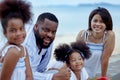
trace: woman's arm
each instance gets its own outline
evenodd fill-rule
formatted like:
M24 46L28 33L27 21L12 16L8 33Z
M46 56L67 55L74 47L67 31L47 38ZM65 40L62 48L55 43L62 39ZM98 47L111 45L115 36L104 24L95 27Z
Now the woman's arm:
M108 31L107 35L106 33L106 38L104 44L104 48L101 58L101 73L102 71L101 76L106 76L107 72L108 65L109 63L109 59L114 49L115 43L115 35L113 31Z
M0 80L10 80L11 77L13 73L15 67L19 59L19 51L15 48L10 48L4 57L3 65L2 68L0 78Z
M25 63L26 67L26 80L33 80L33 77L31 68L29 58L28 52L26 50L26 53Z

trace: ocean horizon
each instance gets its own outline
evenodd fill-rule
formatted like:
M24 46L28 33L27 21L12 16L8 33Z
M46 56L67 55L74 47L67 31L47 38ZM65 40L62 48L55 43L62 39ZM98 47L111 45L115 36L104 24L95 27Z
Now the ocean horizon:
M34 16L33 19L33 23L35 23L37 18L39 15L40 14L44 12L50 12L54 14L55 14L59 21L59 25L57 33L57 35L71 34L75 34L79 32L79 31L84 29L87 30L88 26L88 19L89 15L91 12L93 10L98 7L103 7L107 9L108 9L108 10L110 13L112 17L113 23L113 30L114 30L118 29L120 25L119 20L120 22L120 5L116 5L104 3L98 3L96 4L83 4L75 6L65 5L57 5L41 6L36 6L32 8L34 9L32 9L34 13L33 12Z
M32 24L35 24L37 17L42 13L46 12L50 12L54 14L58 18L59 22L57 33L56 35L58 36L67 35L77 34L79 31L85 29L83 30L87 30L88 26L88 20L89 14L90 14L92 10L96 9L98 7L103 7L107 9L108 9L108 10L110 13L112 17L113 23L113 28L114 32L118 35L120 33L118 33L120 30L120 21L119 23L120 19L120 5L115 5L103 3L98 3L100 4L83 4L75 6L65 5L57 5L41 6L33 6L32 8L33 16L32 20ZM2 32L2 27L0 27L0 44L3 45L5 41L6 41Z

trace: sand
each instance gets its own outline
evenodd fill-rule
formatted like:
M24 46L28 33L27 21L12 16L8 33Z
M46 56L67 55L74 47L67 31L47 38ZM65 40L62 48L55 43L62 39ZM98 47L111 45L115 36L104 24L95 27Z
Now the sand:
M113 52L110 58L109 63L110 63L108 69L108 73L110 73L112 78L112 80L119 80L120 76L119 78L120 73L119 69L119 65L116 65L120 63L120 46L119 48L120 44L120 40L119 42L120 38L120 32L119 34L120 30L120 29L116 29L115 31L114 29L115 35L115 47ZM61 35L57 36L56 37L54 43L53 49L54 51L55 47L62 43L68 43L69 44L71 42L75 41L77 36L77 34L69 34L67 35L63 35L59 36ZM53 59L53 56L50 58Z
M77 36L77 32L76 34L72 34L62 35L57 35L55 39L54 44L53 51L54 49L57 45L58 45L62 43L68 43L69 44L71 42L75 41ZM120 34L117 32L120 32L120 30L116 30L114 31L115 33L115 47L113 52L112 55L119 54L120 52L120 40L119 42L120 38Z

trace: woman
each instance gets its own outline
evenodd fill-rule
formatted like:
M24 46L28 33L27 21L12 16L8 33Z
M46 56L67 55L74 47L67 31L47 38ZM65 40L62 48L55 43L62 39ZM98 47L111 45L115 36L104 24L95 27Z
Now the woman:
M109 60L110 57L113 51L115 43L115 35L113 31L112 30L113 25L111 16L107 9L100 7L98 7L98 8L92 11L89 16L88 30L86 31L84 30L80 31L78 35L77 36L76 41L85 41L86 43L89 47L91 51L92 55L89 59L85 61L85 67L90 77L91 78L95 77L96 73L98 70L101 64L101 76L105 76L107 75L107 71Z

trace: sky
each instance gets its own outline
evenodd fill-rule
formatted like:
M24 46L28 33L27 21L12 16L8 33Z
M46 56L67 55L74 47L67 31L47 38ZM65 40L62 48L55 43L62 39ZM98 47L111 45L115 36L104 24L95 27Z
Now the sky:
M118 4L116 5L120 4L120 0L27 0L31 2L33 6L41 6L45 5L43 6L50 5L75 5L82 4L95 3L103 2L113 4Z

